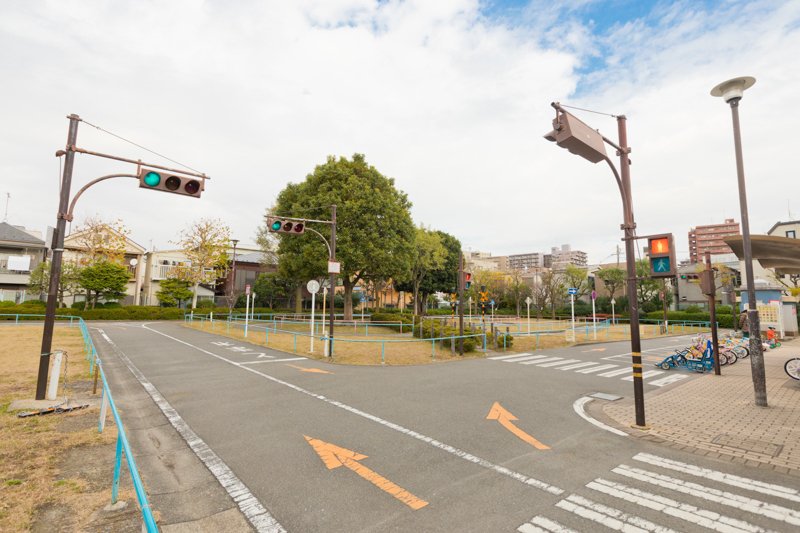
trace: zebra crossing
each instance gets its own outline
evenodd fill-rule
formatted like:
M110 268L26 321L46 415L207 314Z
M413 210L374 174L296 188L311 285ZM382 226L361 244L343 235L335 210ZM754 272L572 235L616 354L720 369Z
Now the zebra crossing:
M597 530L599 525L616 531L633 532L648 532L699 531L707 529L724 533L783 531L797 531L800 524L800 490L725 473L646 453L639 453L632 458L635 466L621 464L611 470L608 476L596 478L585 485L586 492L569 494L555 504L546 514L538 514L516 529L522 533L564 533Z
M490 357L487 359L508 363L516 363L522 365L532 365L564 371L571 371L578 374L595 375L606 378L620 377L621 380L633 381L630 366L603 362L589 362L578 359L561 357L543 354L535 355L528 353L515 354ZM690 377L685 374L672 373L666 376L646 382L650 385L662 387ZM662 370L651 370L643 372L642 380L649 380L666 373Z

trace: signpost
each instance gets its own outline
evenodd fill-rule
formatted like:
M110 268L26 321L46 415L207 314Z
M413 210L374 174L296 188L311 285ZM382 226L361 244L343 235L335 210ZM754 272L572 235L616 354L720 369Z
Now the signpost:
M248 332L249 311L250 297L251 287L248 283L245 288L246 300L245 326L244 331L244 337L247 338Z
M615 299L612 298L610 302L612 307L612 325L615 325L615 306L616 302Z
M315 296L320 288L320 283L316 280L310 280L307 284L306 288L312 294L311 315L310 332L311 336L310 343L310 353L313 353L314 349L314 334L315 330L314 326L315 316ZM324 303L323 305L323 312L324 310Z
M593 339L596 340L597 338L596 317L595 306L595 302L597 295L596 291L592 289L591 296L592 305L593 325Z
M530 304L532 303L532 299L530 297L526 297L525 301L527 308L527 327L528 333L530 336Z
M575 325L574 302L574 297L578 292L577 288L568 288L568 294L570 295L571 313L571 322L572 340L574 343L576 339L575 334Z
M494 316L495 302L493 298L490 302L491 310L491 317L492 323L494 320Z

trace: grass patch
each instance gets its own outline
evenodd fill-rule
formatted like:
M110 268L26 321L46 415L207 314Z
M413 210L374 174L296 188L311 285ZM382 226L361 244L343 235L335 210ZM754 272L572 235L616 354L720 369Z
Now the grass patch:
M60 475L62 459L68 452L88 446L104 445L112 450L116 437L116 427L110 423L103 434L98 433L95 424L86 424L87 429L65 432L59 427L65 420L81 417L97 418L97 410L84 410L65 414L23 418L17 418L16 413L6 411L10 402L17 399L33 399L35 392L42 333L42 325L0 326L0 399L0 479L4 480L0 488L0 531L17 532L30 531L36 522L50 530L85 530L94 512L110 502L111 476L114 463L108 462L108 481L105 489L100 491L87 490L87 482L79 476L64 478ZM67 383L75 387L90 387L89 366L84 357L82 336L78 328L70 328L57 324L54 333L53 348L67 351ZM48 507L68 510L66 522L55 524L42 523L39 511ZM131 499L133 493L126 489L119 494L121 498Z

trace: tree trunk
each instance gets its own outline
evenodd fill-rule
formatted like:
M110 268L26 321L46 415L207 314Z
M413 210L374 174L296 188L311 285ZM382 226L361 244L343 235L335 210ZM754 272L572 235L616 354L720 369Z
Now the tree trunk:
M303 309L302 308L302 285L297 285L295 293L295 312L298 314L302 313Z
M353 316L353 309L352 296L354 284L350 279L348 275L343 277L344 299L344 320L352 320ZM332 295L332 297L336 297Z
M91 291L90 291L87 289L85 297L84 308L84 310L88 310L89 308L89 304L91 297Z
M192 311L196 308L197 298L197 291L199 286L199 282L195 282L194 286L193 287L193 292L191 306Z

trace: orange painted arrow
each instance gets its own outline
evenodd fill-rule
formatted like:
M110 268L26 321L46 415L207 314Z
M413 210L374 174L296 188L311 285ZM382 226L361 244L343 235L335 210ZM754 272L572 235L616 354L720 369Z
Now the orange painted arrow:
M518 420L516 417L504 408L496 401L491 408L486 418L488 420L496 420L504 427L522 440L541 450L547 450L551 448L536 439L515 426L511 421Z
M427 506L428 502L420 499L409 492L357 462L368 457L368 456L304 435L305 438L315 451L328 469L334 469L342 466L346 467L384 491L388 493L415 510Z
M288 364L286 365L304 372L319 373L328 374L332 374L332 372L316 368L307 368L301 367L294 365Z

